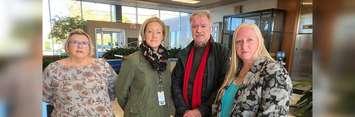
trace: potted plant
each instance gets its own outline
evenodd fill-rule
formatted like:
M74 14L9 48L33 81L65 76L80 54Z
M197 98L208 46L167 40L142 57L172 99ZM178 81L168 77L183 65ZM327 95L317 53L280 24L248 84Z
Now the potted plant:
M78 17L59 17L54 20L54 24L51 29L50 36L58 40L62 40L67 39L68 35L68 33L72 31L74 29L84 29L86 25L87 21L84 20Z
M120 66L122 62L122 59L138 50L140 50L137 48L114 48L110 50L103 54L103 58L107 59L109 60L107 60L118 74L120 67ZM177 53L182 49L176 48L172 49L169 49L168 52L169 62L176 62L177 60Z

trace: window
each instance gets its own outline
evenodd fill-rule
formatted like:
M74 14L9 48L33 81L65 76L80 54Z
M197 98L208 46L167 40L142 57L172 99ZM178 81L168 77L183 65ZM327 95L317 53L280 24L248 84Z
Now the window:
M46 10L43 16L44 24L43 33L45 34L43 42L43 55L57 55L64 54L64 40L58 41L49 37L50 29L54 19L60 17L80 17L86 20L107 21L111 22L115 22L116 17L115 10L115 5L104 4L98 3L81 1L71 0L45 0L44 6L45 5L44 9L48 9L48 13ZM190 24L189 20L190 14L181 12L161 10L144 8L136 7L122 6L122 22L125 23L142 24L146 19L154 16L160 18L169 28L168 38L165 43L167 48L182 48L187 46L192 40L191 35ZM111 40L116 38L119 36L112 34L102 34L102 45L107 46L119 46L119 43ZM127 38L128 46L133 47L137 45L137 38ZM101 35L99 39L100 41Z
M122 22L125 23L137 23L137 18L136 11L137 11L135 7L132 7L122 6Z
M167 11L160 10L160 18L169 28L169 33L171 34L167 35L170 37L165 41L169 43L165 43L168 48L170 47L175 48L177 43L179 42L178 39L179 39L180 27L180 19L179 12Z
M143 24L144 21L149 18L154 16L159 17L159 12L158 10L150 9L142 8L138 8L138 22L139 24Z
M52 50L51 41L48 37L48 35L51 29L50 29L51 27L50 18L49 14L50 16L50 11L48 10L43 10L43 34L46 34L42 36L44 37L43 38L42 45L43 45L42 49L43 51L43 55L49 55L53 54L51 52ZM43 1L44 3L42 4L46 4L43 9L49 9L48 3L50 2L45 0Z
M50 12L51 16L50 16L52 19L58 17L72 17L81 16L81 12L80 1L64 0L49 0L50 4Z
M98 3L86 2L82 2L82 5L83 19L88 20L105 21L112 21L112 5L102 4Z
M182 13L181 11L180 16L180 20L181 18L180 23L181 21L180 26L180 32L179 36L180 35L178 43L179 42L181 42L177 44L176 48L183 48L185 47L192 41L190 21L189 18L190 18L190 14L186 13Z

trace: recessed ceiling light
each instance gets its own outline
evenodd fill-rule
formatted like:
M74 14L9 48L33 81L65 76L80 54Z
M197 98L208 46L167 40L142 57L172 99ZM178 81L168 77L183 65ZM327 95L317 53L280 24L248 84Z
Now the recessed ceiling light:
M312 5L312 2L302 2L302 5Z
M200 2L201 1L193 0L171 0L171 1L184 3L195 4Z

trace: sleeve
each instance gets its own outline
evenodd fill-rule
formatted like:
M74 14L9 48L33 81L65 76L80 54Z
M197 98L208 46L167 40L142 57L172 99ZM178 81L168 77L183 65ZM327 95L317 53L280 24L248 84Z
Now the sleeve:
M292 82L286 70L282 65L275 63L270 63L272 64L267 64L265 71L262 72L266 73L266 74L264 78L264 83L262 88L261 107L262 108L260 114L263 116L287 116L289 108L290 101L292 88Z
M211 95L208 100L207 102L201 104L199 111L201 112L202 116L207 116L211 114L212 105L217 95L218 91L218 90L224 81L225 77L226 74L229 68L229 50L226 48L222 46L219 46L220 49L219 50L217 53L217 58L219 59L216 59L217 72L216 72L218 75L216 79L217 84L214 90L215 90Z
M210 98L209 98L208 102L202 103L198 109L200 112L202 117L204 117L211 114L211 111L209 111L213 108L212 107L211 105L214 103L212 103L214 99L214 98L216 95L214 92Z
M133 80L134 80L134 73L136 66L134 66L134 62L132 60L128 59L127 59L123 61L122 66L120 70L120 72L117 79L116 86L116 92L117 100L120 105L122 108L123 110L126 106L127 100L129 91Z
M172 95L176 110L176 114L182 116L187 109L188 111L188 107L185 103L183 99L182 90L183 76L184 72L183 68L183 64L180 58L179 58L177 63L174 69L173 68L172 77Z
M117 75L116 73L109 63L104 60L106 74L108 75L107 79L108 89L109 96L111 101L113 101L115 98L115 83L117 79Z
M222 46L222 47L221 51L222 50L220 54L221 58L220 62L222 63L220 69L221 67L219 74L220 72L218 79L219 79L218 81L218 85L221 86L224 81L225 76L227 73L229 69L230 63L230 58L231 54L228 48L226 48Z
M52 72L53 66L54 68L53 64L50 64L44 71L42 75L42 96L43 94L42 100L47 103L53 104L52 102L53 96L53 92L54 92L52 84L54 78L53 77Z

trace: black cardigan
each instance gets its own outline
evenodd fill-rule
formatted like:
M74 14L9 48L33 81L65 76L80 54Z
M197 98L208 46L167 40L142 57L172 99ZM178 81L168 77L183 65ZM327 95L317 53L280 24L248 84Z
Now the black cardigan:
M211 42L212 46L210 52L207 62L207 66L205 70L204 77L202 93L201 106L198 108L201 113L203 117L211 116L211 107L216 96L217 92L224 80L224 78L229 66L229 50L220 44L213 42L211 37ZM194 46L192 41L188 46L179 52L178 56L178 60L172 74L172 91L173 99L175 104L177 117L183 116L184 112L191 109L191 105L186 104L184 101L182 91L183 85L183 81L185 66L190 48ZM192 89L191 87L188 94L192 94ZM193 86L191 83L189 86Z

